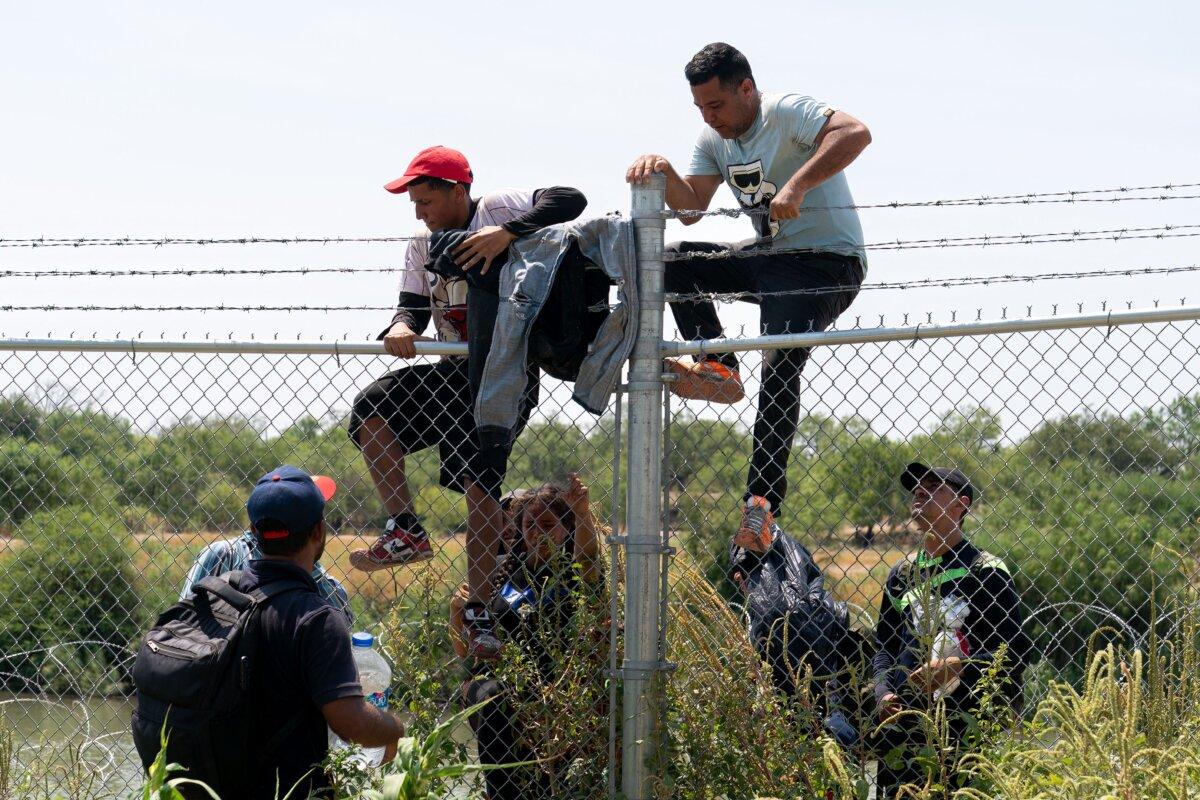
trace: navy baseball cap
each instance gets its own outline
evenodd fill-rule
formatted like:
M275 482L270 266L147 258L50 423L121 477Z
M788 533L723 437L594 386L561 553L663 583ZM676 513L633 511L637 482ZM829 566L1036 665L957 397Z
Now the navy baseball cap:
M924 477L931 475L953 487L973 502L975 498L976 491L967 476L958 469L941 467L936 468L927 466L918 462L914 462L907 465L900 479L902 486L908 491L912 492Z
M251 527L256 536L266 539L283 539L293 534L302 534L310 531L322 519L326 502L335 495L336 485L333 480L325 476L312 476L294 466L283 465L262 476L251 493L246 505ZM284 530L270 529L261 531L259 523L268 520L278 522L284 526Z

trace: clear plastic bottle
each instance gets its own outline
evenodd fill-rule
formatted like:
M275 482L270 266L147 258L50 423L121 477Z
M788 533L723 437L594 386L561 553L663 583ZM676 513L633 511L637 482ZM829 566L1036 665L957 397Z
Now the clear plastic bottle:
M374 637L368 632L357 632L352 635L352 652L365 700L383 710L387 710L390 696L390 688L392 675L390 666L380 653L374 649ZM373 767L381 765L385 750L384 746L375 748L363 748L363 757L367 764ZM330 750L349 746L330 729L329 734L329 746Z

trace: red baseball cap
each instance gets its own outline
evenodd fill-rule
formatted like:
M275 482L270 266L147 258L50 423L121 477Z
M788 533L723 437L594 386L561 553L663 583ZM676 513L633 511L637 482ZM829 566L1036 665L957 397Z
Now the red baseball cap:
M403 176L386 184L384 188L391 193L404 193L411 182L420 177L431 177L464 184L473 184L473 174L466 158L461 152L442 146L433 146L423 150L412 160Z

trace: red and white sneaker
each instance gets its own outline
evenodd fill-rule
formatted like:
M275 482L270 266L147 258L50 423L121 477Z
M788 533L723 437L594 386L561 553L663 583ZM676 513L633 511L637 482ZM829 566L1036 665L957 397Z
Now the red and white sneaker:
M761 496L752 496L746 501L740 526L733 539L735 546L761 554L767 552L773 544L773 533L774 519L770 509L770 502Z
M383 533L369 549L353 551L350 556L351 567L367 572L396 567L430 559L434 557L429 538L420 523L401 525L397 518L393 517L388 520Z
M486 606L481 603L470 603L464 609L464 621L467 634L468 646L468 654L471 658L482 661L491 661L497 658L503 645L495 633L495 622Z
M707 359L697 362L669 357L664 359L665 368L676 376L676 380L669 384L669 388L672 393L685 399L702 400L718 404L730 404L738 402L745 398L745 391L738 371L727 366L718 361Z

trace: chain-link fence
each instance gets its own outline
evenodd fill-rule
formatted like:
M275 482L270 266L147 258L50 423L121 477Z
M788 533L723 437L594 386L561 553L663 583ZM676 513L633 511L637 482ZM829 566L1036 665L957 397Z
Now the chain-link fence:
M248 493L259 476L285 462L335 479L338 489L326 512L331 534L320 562L327 576L318 587L345 590L354 629L374 632L393 667L396 702L413 732L427 731L468 692L454 647L450 603L466 576L466 504L455 488L442 485L437 436L452 437L443 378L459 374L458 357L417 359L400 367L411 394L425 399L401 421L381 406L378 411L408 443L404 488L378 488L362 454L347 432L350 417L371 406L376 379L395 374L397 359L336 353L276 355L236 342L225 354L179 343L176 352L142 352L126 343L123 352L83 352L69 345L22 352L6 349L0 357L0 487L0 581L5 723L16 732L16 762L74 797L126 795L142 778L129 735L129 669L141 632L199 576L238 566ZM577 606L571 635L537 637L537 647L516 648L496 665L476 664L474 683L494 680L512 691L477 721L480 742L499 763L536 759L537 766L504 773L529 796L566 796L603 783L611 746L606 519L595 525L600 549L589 575L562 601ZM567 497L572 472L586 487L593 512L612 509L614 422L612 413L598 418L567 402L562 386L548 384L513 453L506 488L536 490L549 483L561 490L527 503L529 525L504 531L508 552L525 552L521 536L559 535L541 511L582 510L578 496ZM401 492L431 538L432 560L369 572L354 566L354 552L371 549ZM465 762L477 756L476 737L464 724L451 757ZM502 588L525 587L550 564L519 571L510 563ZM403 425L424 422L434 446L413 439ZM522 719L521 737L515 736L505 714ZM546 673L558 676L556 691L543 691ZM475 782L464 779L457 789L466 797Z
M409 363L382 355L376 344L0 340L0 712L18 795L125 796L142 783L129 732L132 656L145 629L201 575L240 566L255 550L245 532L245 501L256 478L284 462L337 481L317 588L361 630L372 631L393 669L393 707L415 734L427 734L456 709L489 698L489 704L459 725L437 763L523 765L446 779L439 789L451 796L595 798L811 796L851 774L872 775L886 759L868 740L879 719L877 630L928 603L911 581L936 589L934 559L959 557L929 552L929 520L900 476L912 462L959 470L971 488L965 535L979 551L948 583L982 564L1017 595L1010 613L1020 629L1024 707L1033 709L1053 681L1081 682L1093 651L1107 643L1146 648L1186 624L1176 602L1191 596L1199 531L1200 309L1186 307L1071 317L803 332L734 341L662 342L665 301L688 302L686 294L663 295L661 187L634 194L633 224L638 228L639 337L622 386L606 413L595 417L571 402L569 386L547 379L508 461L503 515L493 519L485 569L467 541L481 514L456 481L470 448L464 345L425 344ZM712 401L679 398L681 369L664 370L663 359L716 354L745 384L730 392L727 371ZM470 595L485 596L501 651L491 654L466 623ZM747 495L768 497L775 526L746 512ZM812 644L839 629L833 673ZM418 523L432 542L428 559L397 565L420 545ZM358 772L334 769L343 796L354 796ZM804 364L801 379L775 380L780 368ZM817 609L789 629L797 603Z
M465 677L454 651L449 601L464 579L466 505L461 495L440 485L438 448L415 450L405 461L412 506L432 538L434 558L423 564L365 572L351 566L351 552L369 548L389 515L362 455L346 430L358 394L396 366L393 359L344 352L270 353L264 345L229 343L224 354L181 343L46 344L20 351L9 341L0 361L3 543L0 570L6 725L16 731L16 762L41 769L47 783L81 797L125 792L141 779L127 732L131 648L156 614L177 597L201 552L241 536L246 495L257 476L283 462L337 479L323 568L347 591L355 628L375 631L393 664L399 707L418 731L461 701ZM780 529L808 549L834 599L848 603L852 628L871 640L888 571L920 547L899 475L910 460L960 468L979 492L965 527L971 540L1010 565L1033 646L1025 679L1027 705L1037 701L1051 678L1078 680L1097 638L1144 646L1155 595L1162 609L1187 586L1200 523L1195 460L1200 450L1200 313L1186 310L1105 317L1106 325L1068 319L960 326L954 331L844 331L809 335L812 356L805 368L796 441L788 453L786 501L777 510ZM664 395L660 540L645 553L657 564L666 544L675 547L665 594L667 647L646 672L663 673L666 704L648 706L668 747L651 747L648 774L656 791L699 797L713 773L749 788L789 779L781 763L807 764L813 740L763 725L771 690L754 647L745 592L733 579L729 545L739 523L752 458L760 355L741 355L747 398L725 407ZM535 652L521 652L476 676L506 687L508 717L457 732L462 760L478 759L481 740L540 763L513 775L527 796L598 796L609 783L623 721L612 670L622 652L609 645L625 602L620 558L578 586L576 616ZM596 419L567 401L565 387L546 381L540 403L514 449L505 490L555 484L566 491L572 471L588 486L601 539L619 511L621 432L613 412ZM430 378L439 360L423 357L407 367ZM459 792L481 791L465 780Z
M846 604L850 627L872 651L880 616L891 601L884 586L922 551L925 533L911 518L911 495L899 481L909 462L960 469L977 492L963 527L969 542L1004 561L1019 594L1019 619L1030 644L1024 677L1025 708L1036 708L1052 679L1080 684L1091 652L1108 644L1146 650L1152 619L1158 618L1156 636L1169 637L1179 625L1174 616L1194 577L1194 555L1200 533L1200 492L1195 481L1200 440L1199 314L1183 310L1175 322L1046 330L1062 320L1004 326L1008 332L987 333L984 325L960 326L964 336L905 331L850 331L806 337L815 347L804 372L797 437L786 453L786 497L774 509L779 528L769 566L782 570L780 536L806 547L833 602ZM808 716L781 710L759 696L763 683L793 692L787 672L822 663L819 654L788 652L764 604L772 589L760 563L730 545L742 521L744 490L757 477L755 429L763 358L779 357L777 350L741 355L747 399L723 406L671 397L664 480L668 536L678 551L670 572L668 716L663 737L674 782L695 791L714 769L747 794L774 785L783 797L812 788L804 771L822 760L814 741L829 707ZM855 730L874 729L871 660L847 658L838 700ZM876 761L863 737L850 749L864 774ZM776 670L755 671L763 656ZM729 721L718 728L704 724L713 718Z

